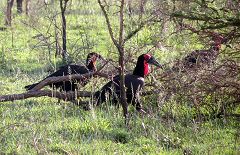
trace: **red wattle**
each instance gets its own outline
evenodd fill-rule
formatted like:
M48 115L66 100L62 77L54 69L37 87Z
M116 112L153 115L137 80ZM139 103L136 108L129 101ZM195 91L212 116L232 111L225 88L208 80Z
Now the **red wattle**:
M215 44L214 47L215 50L220 50L221 48L221 44Z
M145 60L144 62L144 75L146 76L149 72L149 67L148 62L147 64Z

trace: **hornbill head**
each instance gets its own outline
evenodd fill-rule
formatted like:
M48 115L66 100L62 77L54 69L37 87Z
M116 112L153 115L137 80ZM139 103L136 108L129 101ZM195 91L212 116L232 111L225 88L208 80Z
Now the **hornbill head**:
M86 60L86 64L87 68L91 71L96 71L97 70L96 67L96 63L98 59L99 59L105 62L106 61L101 55L94 52L90 52L92 53L89 53Z
M148 75L150 71L149 67L149 64L154 65L158 67L162 68L162 66L154 57L149 54L143 54L139 56L138 59L137 64L134 70L133 74L136 75L143 77L147 75L147 73Z
M221 46L224 42L225 44L225 38L222 36L218 34L214 34L212 37L213 42L212 45L213 49L218 51L219 50L221 49Z
M144 56L146 63L154 65L158 67L162 68L162 66L154 57L149 54L145 54Z

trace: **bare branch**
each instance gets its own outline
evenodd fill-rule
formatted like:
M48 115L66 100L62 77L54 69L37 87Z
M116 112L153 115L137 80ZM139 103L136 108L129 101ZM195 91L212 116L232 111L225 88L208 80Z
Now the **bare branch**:
M224 35L225 34L221 34L217 32L211 31L204 29L198 30L190 25L189 24L181 23L180 22L181 27L188 30L192 31L192 32L200 35L205 34L210 36L214 39L213 40L217 39L220 40L218 39L222 40L220 42L221 44L226 43L230 40L235 37L236 33L236 31L238 30L234 29L228 33ZM219 38L223 37L222 38L222 39Z
M63 0L60 0L61 15L62 17L62 48L63 46L62 52L62 56L64 61L66 61L67 55L67 36L66 27L67 29L66 24L66 20L65 13L67 5L68 0L64 0L64 6L63 4Z
M44 96L53 97L67 101L71 101L76 100L77 97L89 97L93 94L90 92L83 91L73 92L74 91L68 92L61 92L49 90L40 90L36 91L30 91L23 93L19 94L15 94L7 95L0 96L0 102L12 101L17 100L21 100L33 97L40 97Z
M37 85L30 91L26 92L27 93L16 94L6 95L0 96L0 102L12 101L16 100L20 100L33 97L39 97L44 96L53 97L67 101L71 101L76 100L77 97L91 97L92 93L92 92L83 91L79 91L73 92L74 91L65 92L61 92L50 90L40 90L40 89L49 84L58 82L63 81L68 81L72 79L84 79L95 75L98 76L108 78L110 79L112 77L108 75L100 72L105 66L108 62L106 62L99 70L99 71L89 73L81 75L77 74L72 75L68 76L55 77L51 77L44 80Z
M124 7L124 0L121 0L120 13L120 20L119 25L120 23L119 28L120 28L119 31L119 43L122 47L124 43L123 37L124 29L124 15L123 11Z
M145 25L146 24L141 24L141 25L136 28L136 29L132 31L125 37L124 42L125 43L126 42L138 33Z
M207 26L203 26L207 29L216 29L228 27L239 27L240 23L240 20L237 18L226 18L224 19L220 17L212 17L205 14L203 14L191 13L191 12L186 14L186 13L179 12L175 12L170 15L173 17L174 17L182 19L186 19L194 21L201 21L214 23Z
M48 78L42 81L38 84L32 89L29 91L35 91L39 90L45 86L50 84L64 81L78 80L82 80L87 79L95 75L100 76L107 78L109 78L109 76L103 73L100 73L100 72L105 66L108 62L106 62L98 71L94 72L92 72L84 74L74 74L65 76L51 77Z
M101 0L98 0L98 2L101 8L103 13L106 20L107 25L109 32L110 36L112 40L115 45L115 46L119 46L119 44L118 44L116 39L114 37L112 27L107 13L105 9L105 8L101 2Z

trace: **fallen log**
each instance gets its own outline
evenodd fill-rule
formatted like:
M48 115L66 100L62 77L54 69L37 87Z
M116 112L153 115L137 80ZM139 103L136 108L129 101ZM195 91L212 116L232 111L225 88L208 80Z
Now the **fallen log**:
M91 97L93 94L93 92L83 91L79 91L73 92L75 91L64 92L60 92L56 90L37 90L35 91L29 91L24 93L16 94L4 95L0 96L0 102L5 102L10 101L21 100L34 97L40 97L45 96L57 98L66 101L76 101L77 97ZM151 95L154 93L158 93L161 91L159 90L155 90L157 91L152 91L142 92L143 97L144 96Z
M0 102L12 101L17 100L21 100L33 97L40 97L44 96L53 97L63 100L68 101L76 101L76 98L79 97L91 97L92 93L93 92L82 91L78 91L60 92L56 90L39 90L45 86L56 82L65 81L76 79L80 80L86 78L88 78L92 76L98 76L110 79L112 77L108 75L100 72L100 69L99 71L83 74L84 75L76 74L58 77L51 77L44 80L34 87L34 88L27 92L18 94L14 94L4 95L0 96ZM101 67L103 68L106 64Z
M29 91L24 93L18 94L13 94L0 96L0 102L12 101L17 100L21 100L33 97L40 97L44 96L53 97L66 101L73 101L77 99L77 97L91 97L92 93L90 92L85 91L81 91L73 92L74 91L66 92L61 92L53 90L39 90L35 91Z
M105 66L108 62L104 64L98 71L94 72L92 72L84 74L74 74L63 76L52 77L46 78L46 79L42 81L29 91L35 91L39 90L45 86L54 83L66 81L77 80L81 80L88 79L93 76L97 76L106 78L110 79L108 78L112 77L108 75L100 72Z

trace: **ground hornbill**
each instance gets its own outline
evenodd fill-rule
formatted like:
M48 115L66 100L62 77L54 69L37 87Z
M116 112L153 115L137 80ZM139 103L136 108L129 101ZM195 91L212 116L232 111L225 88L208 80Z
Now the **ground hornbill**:
M101 59L104 60L101 55L98 54L94 52L90 53L89 53L86 60L86 66L70 64L71 65L67 65L60 67L60 69L48 76L44 79L42 81L50 77L54 77L63 76L74 74L83 74L96 71L96 63L97 59ZM85 80L77 80L58 82L48 85L53 88L60 88L61 91L74 91L78 86L80 83L83 87L88 81L88 79L83 79ZM36 85L40 83L41 81L40 82L25 86L26 89L29 90L33 89Z
M197 64L200 66L203 64L209 64L214 62L219 54L219 52L221 48L221 43L222 45L225 41L226 43L226 39L220 35L216 35L213 37L213 41L214 41L210 48L206 50L196 50L187 55L182 62L185 69L187 69L193 67Z
M209 44L211 45L209 49L203 50L196 50L187 55L185 58L180 61L179 61L172 67L173 71L185 71L194 70L203 67L208 67L215 62L220 53L221 45L224 44L225 44L233 38L235 34L236 30L234 29L229 33L224 35L216 32L212 32L206 31L205 30L201 32L202 34L206 34L211 37L212 42ZM191 30L192 32L201 33L197 31L197 30L188 25L184 25Z
M149 68L148 64L152 64L156 66L161 67L161 65L156 61L154 57L149 54L143 54L138 57L138 58L136 66L133 72L133 74L127 74L125 77L125 82L127 101L128 103L132 103L136 108L138 111L143 112L141 102L140 104L139 92L142 88L144 84L144 78L149 72ZM107 101L107 100L109 96L110 102L117 104L120 96L120 79L119 75L118 75L114 77L112 81L110 81L106 84L98 91L93 95L96 99L96 105L100 105L102 103Z

